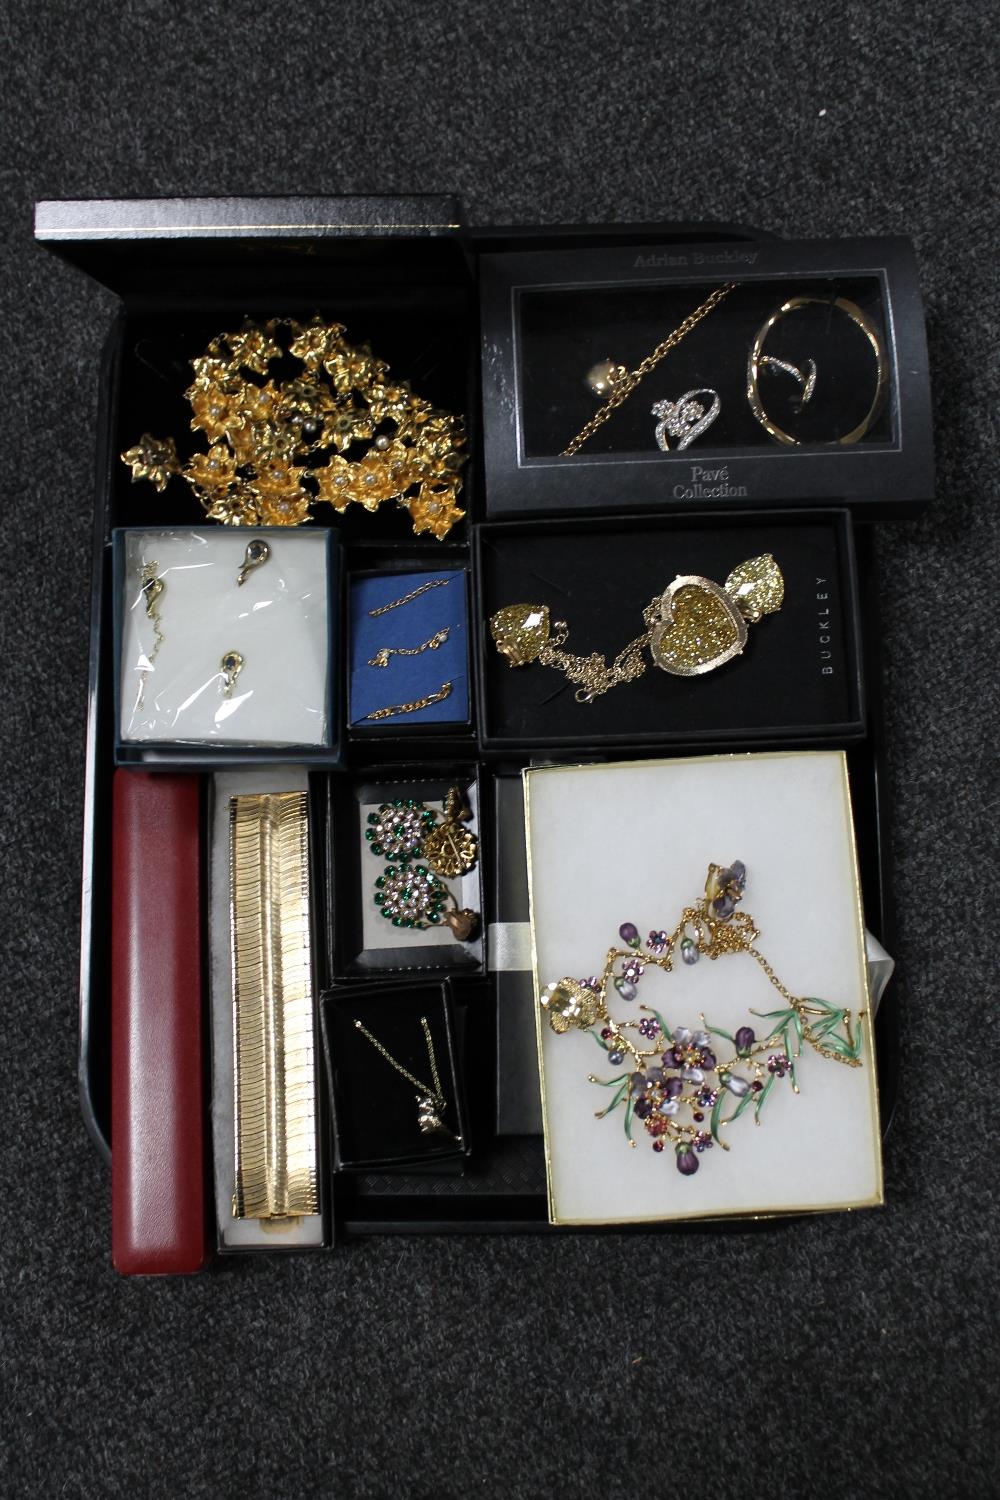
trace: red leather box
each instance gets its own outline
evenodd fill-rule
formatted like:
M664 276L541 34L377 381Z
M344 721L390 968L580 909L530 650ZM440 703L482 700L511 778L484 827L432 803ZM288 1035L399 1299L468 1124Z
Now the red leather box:
M118 770L113 784L112 927L112 1148L113 1262L123 1275L197 1272L207 1261L202 1020L201 784L198 776Z

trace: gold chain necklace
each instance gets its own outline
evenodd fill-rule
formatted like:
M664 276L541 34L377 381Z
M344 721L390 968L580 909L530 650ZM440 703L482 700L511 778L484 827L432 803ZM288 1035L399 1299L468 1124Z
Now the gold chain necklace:
M422 1016L420 1020L425 1039L433 1082L433 1089L418 1078L395 1059L384 1046L359 1020L355 1020L355 1027L391 1066L419 1091L416 1099L418 1124L421 1134L445 1134L457 1141L462 1140L443 1124L441 1117L444 1111L446 1102L436 1061L436 1057L429 1025L427 1018Z
M596 412L563 451L562 456L573 456L607 420L615 409L621 406L650 371L674 348L722 301L735 289L737 283L730 283L713 291L705 301L690 314L632 371L625 371L620 367L612 367L609 373L611 393L605 405Z
M757 946L759 932L753 917L739 907L747 880L745 864L738 860L726 867L710 864L703 898L684 909L673 931L652 930L644 944L634 921L621 923L618 944L607 949L603 970L584 979L565 977L544 987L538 999L552 1030L559 1035L577 1029L590 1032L612 1068L624 1070L608 1078L588 1073L588 1082L611 1090L611 1102L595 1114L602 1119L624 1105L624 1134L633 1149L632 1123L639 1121L657 1154L672 1146L676 1169L686 1178L698 1171L702 1154L714 1145L729 1149L722 1132L751 1108L757 1123L777 1082L787 1077L793 1092L798 1095L797 1066L806 1046L822 1057L851 1068L862 1067L864 1010L853 1010L815 996L797 996L788 989ZM702 1018L700 1027L671 1027L661 1012L646 1004L637 1007L641 1016L617 1019L608 1008L611 997L634 1006L643 974L653 968L670 974L678 957L684 965L741 953L753 958L785 1006L769 1012L749 1011L764 1028L742 1025L731 1034Z

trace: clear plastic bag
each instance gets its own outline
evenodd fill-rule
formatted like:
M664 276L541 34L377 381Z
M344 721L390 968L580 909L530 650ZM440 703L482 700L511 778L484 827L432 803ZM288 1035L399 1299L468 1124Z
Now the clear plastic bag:
M119 731L123 741L134 742L272 746L326 746L330 738L329 687L330 662L329 533L284 529L129 530L119 533L121 606Z

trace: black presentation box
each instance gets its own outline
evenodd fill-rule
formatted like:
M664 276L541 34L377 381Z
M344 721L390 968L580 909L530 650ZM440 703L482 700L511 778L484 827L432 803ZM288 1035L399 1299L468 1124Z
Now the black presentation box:
M480 742L485 752L525 754L545 750L565 756L584 750L625 754L674 748L842 745L862 738L866 724L856 569L852 528L847 511L789 511L773 513L688 514L671 518L643 516L487 523L477 527L474 541L479 595L476 612L483 638L479 656ZM743 654L714 670L692 678L668 675L649 660L640 679L613 687L587 704L576 701L574 684L560 670L537 663L512 668L493 645L488 622L504 605L548 605L552 622L567 622L570 634L562 650L582 656L597 652L610 663L626 644L643 633L643 608L678 575L702 575L721 585L736 566L767 551L775 557L786 581L783 607L750 627Z
M343 986L320 997L320 1011L325 1066L331 1107L332 1136L338 1171L405 1170L409 1172L433 1172L459 1165L471 1148L464 1096L464 1075L458 1031L447 984ZM419 1126L415 1086L397 1071L385 1054L431 1090L434 1086L423 1025L426 1020L445 1103L438 1117L442 1129L426 1130ZM370 1035L358 1031L358 1021Z
M81 1094L87 1126L106 1155L109 1135L109 1057L110 791L114 752L114 609L111 536L116 527L196 527L206 519L188 485L173 479L162 493L146 482L134 484L119 455L146 431L175 438L183 458L191 411L182 395L191 382L191 359L203 353L210 337L240 326L245 318L293 317L304 321L318 312L366 343L435 405L466 415L471 450L479 443L474 421L478 408L477 305L458 205L452 197L187 199L40 202L35 209L35 239L115 292L120 303L103 351L99 379L84 845L81 981ZM342 543L414 548L410 518L392 505L372 515L355 506L312 523L334 529ZM186 757L186 767L212 770L224 760L209 749ZM476 464L467 464L461 504L474 515ZM449 537L452 544L467 541L468 523L462 521ZM338 744L319 758L334 766L342 755ZM424 541L425 560L434 562L436 543ZM151 753L144 758L148 770L158 763ZM163 768L178 769L177 753Z
M617 511L648 506L662 512L806 504L847 505L865 519L905 515L932 498L934 485L927 350L913 246L902 237L838 241L781 241L580 247L487 254L481 259L484 433L487 510L490 517ZM603 402L588 387L588 372L606 362L636 371L666 339L723 288L729 288L575 453L565 452ZM688 396L712 422L684 447L691 423L682 423L677 435L663 428L669 451L660 451L654 404L679 404ZM755 370L751 400L750 353L765 362ZM805 379L811 368L815 378L807 395Z
M416 539L388 547L360 542L351 549L351 570L344 589L347 657L345 676L345 734L351 760L377 759L474 755L477 720L473 656L476 646L469 547L442 542L429 545ZM444 577L452 579L445 590L432 588L409 608L382 614L374 631L356 598L369 584L384 580L383 593L391 599ZM404 714L371 723L360 715L368 707L398 704L439 688L444 679L453 684L454 692L431 719ZM374 648L413 648L425 642L440 626L448 628L449 638L441 648L425 650L417 659L397 655L387 668L376 668L362 646L358 615ZM359 675L369 697L359 707L357 689Z
M412 534L409 517L393 509L333 514L348 581L373 573L462 568L468 580L470 680L468 720L434 726L388 720L382 730L347 726L340 765L312 766L314 847L327 856L314 893L319 917L317 975L327 994L440 991L446 975L456 1053L464 1074L471 1157L429 1170L354 1170L338 1173L332 1194L338 1232L548 1230L543 1146L523 1109L497 1120L498 980L504 925L523 923L524 913L508 906L502 847L517 848L509 825L516 798L492 794L494 778L515 777L534 758L567 760L695 748L707 731L707 707L692 738L673 725L628 723L641 709L637 689L690 687L648 666L645 679L608 695L606 731L566 732L505 718L496 671L508 672L485 632L484 609L524 575L515 553L533 535L538 545L539 603L585 602L588 576L573 585L550 560L562 537L593 580L627 534L655 533L665 546L650 594L682 570L675 548L693 548L683 566L722 582L730 566L757 551L779 552L787 580L799 580L783 611L752 628L745 656L713 676L745 705L768 646L784 639L793 660L842 668L834 694L795 718L746 737L745 744L847 743L867 924L891 948L890 904L883 852L878 620L869 537L837 510L869 518L877 501L811 481L773 496L751 490L735 499L701 493L674 501L643 489L650 460L629 463L628 484L617 447L563 462L544 455L498 474L493 438L483 445L479 317L483 317L485 407L490 421L504 377L497 364L491 264L526 255L591 260L600 270L650 257L756 251L758 267L781 261L781 244L742 226L677 224L465 229L454 199L287 198L39 204L37 239L117 292L120 302L100 373L82 926L80 1081L85 1120L105 1156L109 1151L110 1002L109 997L113 640L109 537L114 526L193 526L205 519L188 487L133 485L118 455L145 431L184 438L191 360L215 334L250 317L323 315L372 349L437 405L467 415L470 457L461 501L469 516L443 544ZM396 971L357 963L356 916L368 888L358 872L358 794L415 777L430 797L462 777L478 782L484 933L470 961ZM781 453L787 471L870 473L877 462L895 475L885 512L929 492L931 470L916 461L921 442L929 455L928 392L919 318L903 331L905 276L871 263L850 266L853 295L867 301L892 344L893 378L906 366L868 443L833 453ZM613 653L642 630L639 586L568 615L572 648ZM785 542L812 529L837 560L836 598L831 604L805 589ZM896 1009L892 990L877 1016L883 1124L888 1124L895 1089ZM704 740L706 748L727 749L743 731L731 705ZM518 681L558 693L566 680L537 665L511 674L505 692ZM718 282L729 259L696 267L683 291ZM840 248L816 246L812 267L835 276ZM594 354L634 358L630 348L609 345ZM327 1075L318 1073L322 1110L330 1106ZM752 462L771 462L757 433ZM649 265L642 276L662 283L663 266ZM551 398L566 388L561 375L548 384ZM741 556L728 555L743 527ZM486 515L519 518L487 526Z
M491 830L488 781L476 762L434 763L376 765L365 771L331 776L327 784L328 800L324 836L327 858L326 942L333 982L353 982L366 977L383 982L408 979L414 982L456 975L472 978L485 972L485 893L483 871ZM439 812L451 787L460 789L473 815L465 825L479 838L479 856L476 866L463 878L449 878L444 884L462 896L464 908L475 912L479 919L467 941L457 941L446 924L415 934L399 933L378 913L375 882L390 861L374 856L366 841L367 817L383 803L411 799Z

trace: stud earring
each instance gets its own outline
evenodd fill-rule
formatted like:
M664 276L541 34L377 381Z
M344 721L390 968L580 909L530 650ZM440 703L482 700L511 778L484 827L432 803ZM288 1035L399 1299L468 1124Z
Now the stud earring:
M222 677L222 688L223 696L227 699L231 697L238 677L244 666L244 660L240 653L233 651L227 651L221 659L220 666Z
M242 586L251 571L263 565L269 560L271 553L269 544L261 538L251 540L247 545L242 565L237 575L236 581L238 586Z

